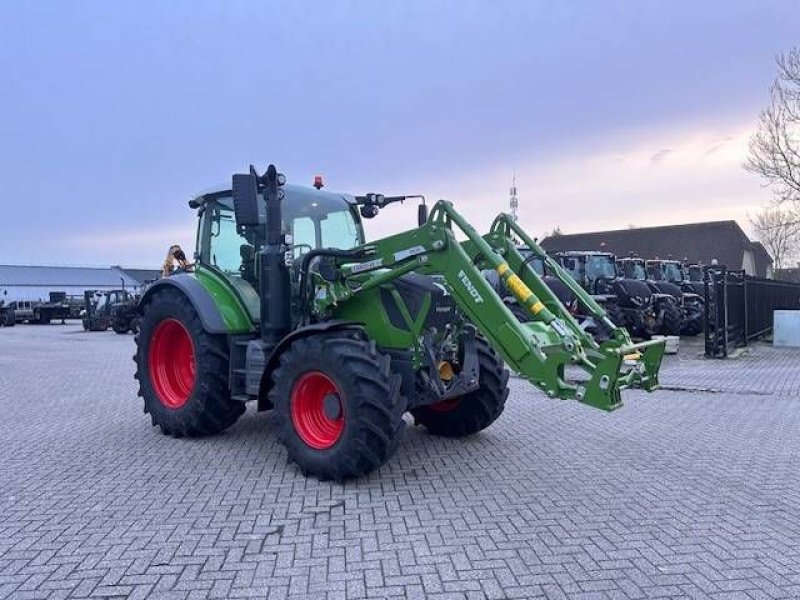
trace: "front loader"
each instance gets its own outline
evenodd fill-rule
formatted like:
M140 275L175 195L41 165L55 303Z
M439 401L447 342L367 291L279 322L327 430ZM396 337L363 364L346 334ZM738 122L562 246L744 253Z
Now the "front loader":
M199 214L195 271L159 280L142 295L135 361L140 394L155 426L176 437L216 433L233 424L253 400L259 410L274 410L277 429L290 457L305 474L336 481L365 474L382 465L396 448L410 412L415 423L440 436L466 436L487 428L502 412L508 395L508 367L552 398L572 399L608 411L621 407L621 390L631 387L655 390L664 349L663 340L633 344L625 331L608 321L602 308L507 215L499 215L486 235L480 236L447 201L438 201L429 212L422 197L418 228L367 243L364 239L361 219L374 217L389 204L419 197L353 196L291 185L271 165L263 176L254 171L233 176L232 187L202 194L189 203ZM613 333L610 340L598 344L579 325L516 247L517 239L536 255ZM492 268L531 320L520 321L481 273Z

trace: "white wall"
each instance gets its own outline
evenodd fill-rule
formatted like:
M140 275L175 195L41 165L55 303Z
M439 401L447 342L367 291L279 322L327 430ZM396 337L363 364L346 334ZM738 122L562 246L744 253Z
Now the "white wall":
M756 272L754 256L752 251L748 249L743 251L743 258L742 269L744 269L746 275L755 276Z

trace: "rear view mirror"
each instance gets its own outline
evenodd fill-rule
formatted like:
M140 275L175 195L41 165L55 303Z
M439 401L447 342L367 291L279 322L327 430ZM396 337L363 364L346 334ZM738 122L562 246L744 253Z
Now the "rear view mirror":
M378 214L379 210L376 205L368 205L360 207L360 213L363 218L368 219L374 218Z
M418 206L418 225L421 227L427 223L428 217L428 212L427 205L423 203Z
M247 174L234 174L232 178L232 192L236 222L237 229L240 233L244 227L251 226L256 226L260 224L258 200L258 193L257 176L253 173Z

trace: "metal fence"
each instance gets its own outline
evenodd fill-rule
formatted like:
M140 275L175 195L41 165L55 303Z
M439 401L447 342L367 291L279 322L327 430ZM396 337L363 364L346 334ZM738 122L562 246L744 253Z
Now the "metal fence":
M800 310L800 284L796 283L747 276L743 270L728 270L723 267L705 267L704 273L705 317L705 356L719 358L727 357L730 347L746 346L749 341L769 333L773 326L773 311L783 309Z

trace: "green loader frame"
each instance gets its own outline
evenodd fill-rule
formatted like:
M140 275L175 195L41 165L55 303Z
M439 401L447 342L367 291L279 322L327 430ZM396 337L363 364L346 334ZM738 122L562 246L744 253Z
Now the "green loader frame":
M441 277L461 310L500 354L511 369L553 398L573 399L610 412L622 405L621 390L632 386L654 391L658 384L658 374L664 350L663 339L633 343L626 331L608 320L603 309L507 214L499 214L488 235L480 236L447 201L439 201L432 208L429 219L419 228L364 245L359 249L364 260L341 259L340 266L344 277L334 283L324 282L329 291L315 306L320 313L330 311L346 318L356 318L361 306L348 307L347 300L380 287L405 274L412 272ZM599 345L578 323L518 251L516 238L545 262L548 271L561 280L597 320L602 320L613 333L613 338ZM519 304L530 310L532 321L520 322L481 273L484 268L495 270ZM377 321L366 321L367 332L379 345L390 346L406 341L397 340ZM566 376L566 367L574 364L590 377L586 381L569 382ZM412 336L421 336L422 323L414 324L409 314ZM465 242L456 241L454 225L467 237ZM423 350L417 347L418 359Z

